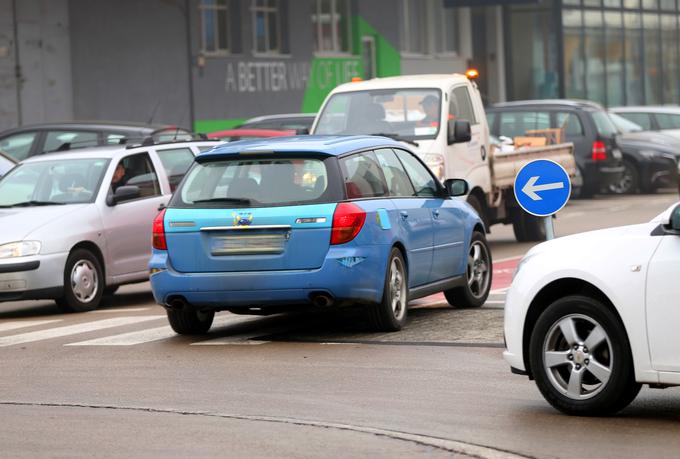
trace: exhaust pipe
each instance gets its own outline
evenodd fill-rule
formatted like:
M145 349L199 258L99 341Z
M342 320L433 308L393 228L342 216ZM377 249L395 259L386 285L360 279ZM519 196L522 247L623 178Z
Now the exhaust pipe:
M325 293L319 293L317 294L313 294L312 299L312 303L317 307L326 307L331 306L334 302L333 298L329 295Z
M184 298L180 297L176 297L174 298L168 302L168 306L172 309L176 309L179 310L184 309L187 305L188 304Z

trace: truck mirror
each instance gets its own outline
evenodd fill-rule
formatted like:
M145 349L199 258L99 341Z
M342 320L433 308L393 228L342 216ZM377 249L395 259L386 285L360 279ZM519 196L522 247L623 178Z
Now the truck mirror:
M463 196L467 194L469 190L469 186L466 180L462 179L448 179L444 181L444 185L449 195L455 197L459 196Z
M451 145L457 143L467 142L471 140L471 127L469 121L465 120L449 120L447 127L447 141L448 145Z

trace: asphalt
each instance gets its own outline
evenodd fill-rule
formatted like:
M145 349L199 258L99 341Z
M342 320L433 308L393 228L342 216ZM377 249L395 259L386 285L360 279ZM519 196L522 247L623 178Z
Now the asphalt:
M60 315L50 302L4 303L0 310L0 418L0 445L3 457L368 457L678 457L680 446L680 389L644 389L633 404L612 418L579 418L562 415L546 404L531 381L511 373L501 357L503 285L497 284L488 304L477 310L453 310L437 295L416 303L410 313L411 320L401 333L372 334L359 310L261 317L222 315L208 336L181 337L170 334L161 308L154 305L146 284L125 287L99 311L81 314ZM648 220L677 200L677 194L572 201L555 222L557 235ZM516 259L532 245L512 243L512 230L495 227L490 237L494 259Z

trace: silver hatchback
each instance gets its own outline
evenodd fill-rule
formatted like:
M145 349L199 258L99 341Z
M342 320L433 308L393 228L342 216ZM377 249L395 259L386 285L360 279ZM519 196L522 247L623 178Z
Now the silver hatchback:
M0 302L30 299L54 299L64 311L87 311L98 307L104 295L113 293L120 285L148 280L147 262L150 256L152 222L160 206L166 202L199 151L213 147L218 142L183 142L131 148L116 146L37 156L21 163L0 180Z

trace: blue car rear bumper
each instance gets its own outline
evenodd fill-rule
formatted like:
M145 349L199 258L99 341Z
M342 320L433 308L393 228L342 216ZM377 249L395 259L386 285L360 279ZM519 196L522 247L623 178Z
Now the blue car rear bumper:
M167 252L154 250L149 266L152 272L150 279L155 301L165 306L175 298L181 297L194 307L221 309L245 307L262 307L280 305L311 304L310 295L324 292L337 301L378 302L382 299L387 260L391 247L386 244L367 247L331 247L321 267L317 269L305 270L241 272L179 273L170 265Z

